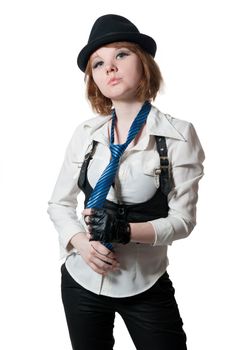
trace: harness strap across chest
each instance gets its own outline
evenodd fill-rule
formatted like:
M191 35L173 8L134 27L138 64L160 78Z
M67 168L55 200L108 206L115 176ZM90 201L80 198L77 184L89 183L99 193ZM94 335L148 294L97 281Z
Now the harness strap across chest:
M155 169L155 174L160 176L160 188L162 193L166 196L167 196L171 189L171 184L169 164L168 153L165 137L161 136L155 136L157 148L160 158L160 169ZM97 141L93 140L92 145L92 149L85 156L84 162L83 162L78 181L78 186L81 188L88 186L91 186L87 182L87 170L90 160L92 159L95 152L96 147L98 143Z

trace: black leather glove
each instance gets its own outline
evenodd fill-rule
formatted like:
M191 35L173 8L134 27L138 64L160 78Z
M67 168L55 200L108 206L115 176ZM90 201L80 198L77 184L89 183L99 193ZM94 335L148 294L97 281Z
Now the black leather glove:
M103 209L93 209L94 213L89 218L89 223L88 221L90 233L92 237L90 240L100 241L104 242L109 243L115 242L125 244L129 242L131 234L130 230L130 226L128 222L122 217L114 213L110 213Z

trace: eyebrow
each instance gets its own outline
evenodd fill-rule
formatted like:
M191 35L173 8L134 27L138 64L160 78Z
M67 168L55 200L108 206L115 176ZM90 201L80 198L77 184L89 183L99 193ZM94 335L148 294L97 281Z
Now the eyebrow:
M93 53L90 58L92 62L93 60L94 59L99 57L100 59L100 56L98 54L94 53ZM94 56L93 57L93 55L94 55Z

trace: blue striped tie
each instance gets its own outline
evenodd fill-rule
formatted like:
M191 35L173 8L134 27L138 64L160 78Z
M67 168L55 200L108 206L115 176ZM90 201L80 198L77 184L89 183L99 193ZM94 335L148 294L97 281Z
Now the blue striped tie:
M110 188L114 181L115 176L119 165L120 158L125 150L141 129L146 120L148 115L151 108L151 104L147 101L146 101L135 118L129 130L126 142L123 144L114 144L114 126L116 117L115 110L113 110L112 119L111 138L110 145L110 149L112 156L111 160L108 165L103 172L92 192L87 203L87 208L103 208L106 198ZM102 242L108 249L112 250L113 248L111 243L106 243Z

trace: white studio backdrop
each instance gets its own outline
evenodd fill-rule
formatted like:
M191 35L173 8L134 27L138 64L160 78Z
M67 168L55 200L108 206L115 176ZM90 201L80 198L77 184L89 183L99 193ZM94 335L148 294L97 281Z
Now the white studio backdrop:
M155 38L158 46L156 57L165 81L165 87L154 103L158 108L174 117L191 121L195 126L206 154L205 176L201 182L198 206L198 224L189 238L175 243L169 248L170 264L168 271L175 286L177 299L188 338L188 350L229 349L233 347L231 333L232 297L233 293L231 281L232 251L231 201L232 193L232 127L230 123L232 118L232 18L229 0L215 1L156 0L134 3L119 0L114 3L107 1L90 2L49 0L32 1L15 1L7 0L0 3L0 31L1 35L0 76L1 101L0 105L1 125L0 133L1 167L0 177L1 195L1 290L0 306L1 330L0 347L5 350L16 349L34 350L49 349L63 350L71 348L60 296L60 265L57 235L46 213L47 205L62 163L66 147L76 126L94 115L85 99L85 87L82 74L75 63L79 51L86 43L92 25L96 18L104 14L113 13L125 16L134 22L142 32ZM134 346L121 319L117 314L114 333L116 340L115 350L134 350Z

